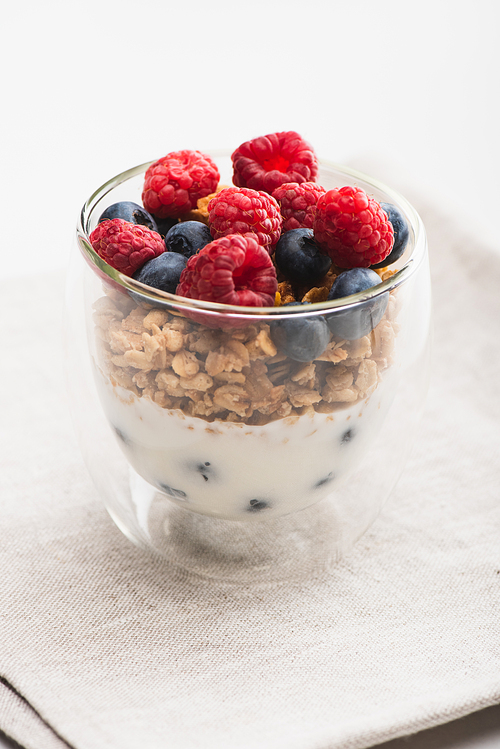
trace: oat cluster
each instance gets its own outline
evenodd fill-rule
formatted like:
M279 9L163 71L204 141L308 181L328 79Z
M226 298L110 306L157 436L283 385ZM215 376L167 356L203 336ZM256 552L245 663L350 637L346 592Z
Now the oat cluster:
M246 327L227 330L211 329L187 319L177 312L136 303L130 296L109 289L94 305L94 318L97 343L97 365L114 385L119 385L139 397L148 398L164 409L178 409L187 415L211 421L218 420L259 425L275 420L312 412L329 413L367 398L376 388L383 370L391 364L397 325L398 302L397 292L391 292L385 316L370 334L355 341L337 340L331 337L326 349L316 360L306 363L296 362L279 353L271 338L269 323L256 321Z

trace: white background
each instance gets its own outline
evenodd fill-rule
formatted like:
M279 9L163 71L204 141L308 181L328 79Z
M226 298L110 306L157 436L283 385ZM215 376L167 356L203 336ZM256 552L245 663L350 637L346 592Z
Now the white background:
M313 144L319 156L343 163L366 155L391 161L415 187L500 251L497 235L500 200L499 31L500 21L498 0L420 0L414 3L403 0L289 0L285 2L254 0L248 4L225 0L200 1L120 0L27 0L2 9L1 24L2 91L0 204L2 217L0 275L15 280L27 273L39 273L64 267L71 249L73 231L81 205L97 186L124 169L181 148L205 150L237 147L242 141L274 131L295 129Z

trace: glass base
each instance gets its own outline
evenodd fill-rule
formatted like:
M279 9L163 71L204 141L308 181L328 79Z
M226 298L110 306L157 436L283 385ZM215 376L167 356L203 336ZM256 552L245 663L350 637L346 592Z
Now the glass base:
M121 531L137 546L156 553L167 563L203 577L227 583L259 584L300 579L324 572L332 568L373 521L373 513L367 515L362 525L357 526L356 538L352 537L352 529L346 526L333 495L303 510L289 515L266 519L258 517L243 521L219 519L195 513L173 502L163 493L142 479L133 469L129 468L130 499L133 506L126 522L108 506L108 512ZM129 522L133 516L136 522Z

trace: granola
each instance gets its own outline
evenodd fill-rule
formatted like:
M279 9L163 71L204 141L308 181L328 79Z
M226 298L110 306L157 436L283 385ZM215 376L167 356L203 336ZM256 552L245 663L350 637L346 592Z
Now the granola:
M97 364L113 384L128 390L138 397L148 398L164 409L180 409L183 413L209 421L222 420L257 425L310 412L329 413L367 398L376 388L383 371L390 366L398 327L396 320L399 309L397 292L391 292L384 317L370 334L354 341L338 340L332 336L324 352L314 361L305 363L291 360L278 351L270 335L270 324L257 321L244 328L212 329L183 317L179 312L153 308L107 288L106 294L94 304ZM331 273L323 286L306 291L307 301L318 301L326 297L334 277ZM282 302L295 298L292 288L283 283L280 289Z

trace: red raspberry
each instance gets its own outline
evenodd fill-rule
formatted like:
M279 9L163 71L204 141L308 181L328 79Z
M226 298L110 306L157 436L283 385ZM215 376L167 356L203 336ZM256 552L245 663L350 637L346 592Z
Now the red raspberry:
M283 232L299 228L313 228L313 222L316 210L316 205L319 197L325 193L325 189L316 183L312 182L305 182L301 183L285 183L273 191L273 196L279 204L282 217L283 217Z
M244 188L229 187L222 190L208 203L209 219L209 226L212 236L216 239L229 234L246 234L253 233L259 244L267 249L271 254L281 234L282 219L277 202L273 197L263 192Z
M90 243L97 254L111 266L125 275L130 276L147 261L160 255L166 250L165 243L160 235L144 226L130 223L122 219L116 219L106 220L99 224L90 235Z
M330 255L334 264L341 268L367 267L380 262L388 256L392 248L394 236L392 224L378 202L371 198L360 188L349 186L329 191L319 198L314 223L314 237L321 248Z
M292 182L300 183L310 181L314 181L318 171L317 158L311 146L296 132L291 131L266 135L243 143L232 155L234 173L232 182L238 186L267 191L270 195L281 184Z
M256 307L273 306L277 287L276 271L269 255L251 234L244 235L234 234L212 241L189 259L186 267L183 271L176 292L180 296L225 304Z
M215 192L220 176L216 165L209 156L203 154L198 151L182 150L170 153L153 164L146 170L142 199L144 207L157 218L177 217L196 208L198 199Z

